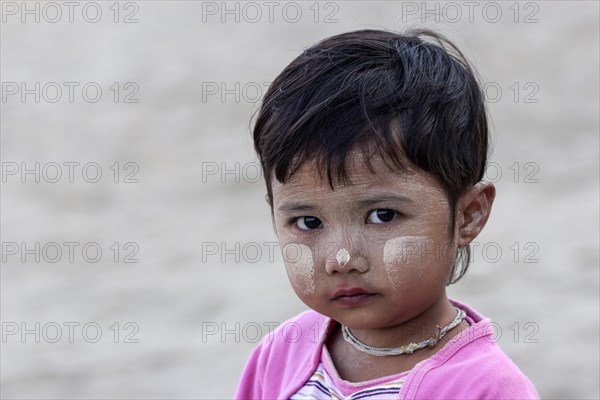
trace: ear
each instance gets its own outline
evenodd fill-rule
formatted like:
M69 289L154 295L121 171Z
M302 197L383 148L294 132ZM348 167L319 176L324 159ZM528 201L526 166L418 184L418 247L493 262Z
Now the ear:
M492 182L481 181L476 184L468 191L460 197L457 203L456 216L456 221L458 230L457 235L457 245L460 247L466 246L478 235L485 225L489 217L496 192L495 187Z

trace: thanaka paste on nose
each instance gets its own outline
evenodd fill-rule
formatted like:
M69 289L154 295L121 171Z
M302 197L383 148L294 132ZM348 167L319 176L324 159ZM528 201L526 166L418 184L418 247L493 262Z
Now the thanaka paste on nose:
M291 282L296 288L306 294L311 294L315 292L314 269L314 261L312 252L310 248L304 244L292 243L287 243L282 250L283 256Z
M336 256L336 260L339 266L344 267L350 260L350 254L344 247L337 252Z

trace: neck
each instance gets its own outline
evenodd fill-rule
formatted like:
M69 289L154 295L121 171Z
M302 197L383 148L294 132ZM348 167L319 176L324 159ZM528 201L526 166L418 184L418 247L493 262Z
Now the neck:
M430 338L436 335L438 326L441 327L448 325L456 316L456 310L444 293L429 307L421 313L406 320L398 322L382 328L370 329L355 329L350 327L352 334L363 343L375 347L399 347L411 343L416 343ZM459 329L453 329L447 333L447 337L450 338L458 333Z

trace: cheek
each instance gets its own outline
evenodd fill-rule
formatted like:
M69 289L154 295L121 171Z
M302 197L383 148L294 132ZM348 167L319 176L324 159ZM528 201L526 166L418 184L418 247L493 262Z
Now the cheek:
M388 278L393 288L396 289L402 285L405 280L423 277L426 265L431 262L424 255L423 249L433 248L433 241L427 237L421 236L402 236L387 241L384 247L383 254L383 261Z
M315 291L314 268L314 259L311 249L306 245L294 243L289 243L282 247L282 253L289 279L293 286L302 293L307 294L311 294Z

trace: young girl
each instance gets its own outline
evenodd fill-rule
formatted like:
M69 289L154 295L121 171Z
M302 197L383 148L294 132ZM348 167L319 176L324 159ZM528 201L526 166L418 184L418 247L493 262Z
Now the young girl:
M276 78L266 94L254 128L254 141L267 184L267 197L287 271L295 292L312 310L300 314L263 339L248 361L235 397L242 399L350 398L355 399L425 399L539 398L533 385L494 342L490 321L466 305L448 298L445 287L463 277L469 262L469 244L486 224L495 195L494 185L482 180L488 152L488 131L483 95L471 68L456 46L432 31L415 31L404 34L364 29L331 37L304 51Z

